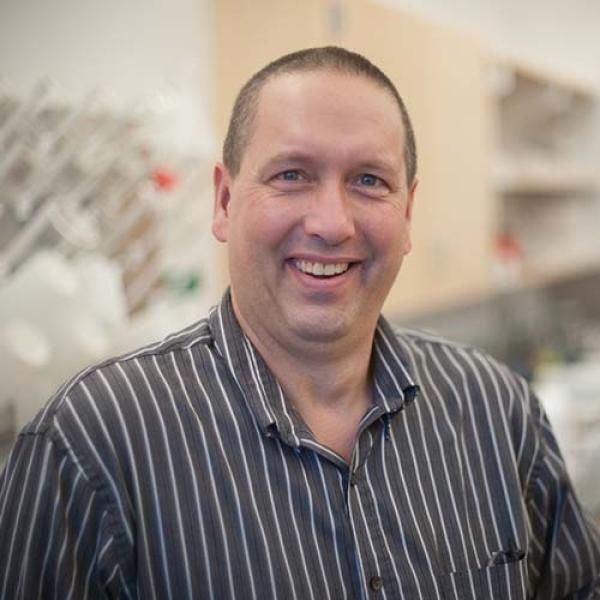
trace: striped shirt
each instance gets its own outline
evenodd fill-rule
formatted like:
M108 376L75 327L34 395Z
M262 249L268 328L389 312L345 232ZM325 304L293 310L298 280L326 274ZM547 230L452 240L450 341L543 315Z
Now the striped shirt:
M592 523L577 503L546 417L525 383L509 370L477 350L409 332L395 332L382 317L377 328L372 357L374 403L362 419L350 465L316 440L288 402L269 368L239 328L228 293L207 319L157 344L88 369L64 386L20 435L0 479L0 599L83 599L87 598L192 599L413 599L596 598L600 593L600 543Z

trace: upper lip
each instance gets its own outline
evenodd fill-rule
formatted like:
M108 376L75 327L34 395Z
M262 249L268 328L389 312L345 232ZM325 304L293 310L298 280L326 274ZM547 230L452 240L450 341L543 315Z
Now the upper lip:
M330 264L335 264L354 263L361 262L361 259L355 257L351 257L347 255L343 256L320 256L312 254L302 253L290 256L288 260L295 261L293 260L305 261L313 263Z

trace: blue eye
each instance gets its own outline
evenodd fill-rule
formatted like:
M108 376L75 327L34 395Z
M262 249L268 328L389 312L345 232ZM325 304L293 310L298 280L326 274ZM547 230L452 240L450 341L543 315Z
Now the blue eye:
M275 173L269 180L269 184L280 191L288 193L305 191L311 182L310 174L301 169L291 168Z
M278 175L279 178L285 181L298 181L301 177L300 172L297 170L286 170Z
M360 175L359 180L360 184L363 185L370 187L374 187L380 183L380 178L374 175L370 174L366 173L368 174L364 174Z

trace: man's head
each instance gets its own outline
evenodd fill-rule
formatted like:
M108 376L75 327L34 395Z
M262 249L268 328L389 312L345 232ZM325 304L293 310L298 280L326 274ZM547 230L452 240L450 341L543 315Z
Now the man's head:
M404 156L408 186L412 184L415 178L417 169L417 156L415 138L411 121L403 101L396 88L387 76L375 65L361 55L343 48L331 46L301 50L285 55L268 64L252 76L241 89L234 104L223 148L223 161L231 176L235 177L238 173L249 138L252 134L260 92L265 84L273 78L286 73L304 72L324 70L342 74L364 76L389 92L394 98L399 108L404 130Z
M245 122L238 116L237 128L244 132L238 158L233 167L218 163L214 170L215 204L212 230L218 241L227 242L233 306L242 327L255 343L270 345L290 354L292 347L303 357L337 347L337 352L370 343L384 301L411 246L410 228L416 177L405 159L407 144L406 122L396 97L382 81L354 70L319 67L280 71L260 83ZM328 56L347 55L340 49L315 50Z

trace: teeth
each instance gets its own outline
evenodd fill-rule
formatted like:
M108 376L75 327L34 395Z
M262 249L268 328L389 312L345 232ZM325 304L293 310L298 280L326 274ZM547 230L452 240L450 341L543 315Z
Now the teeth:
M300 271L317 276L324 276L328 277L342 273L348 270L349 267L349 263L336 263L334 264L330 263L326 264L301 260L296 260L295 265Z

